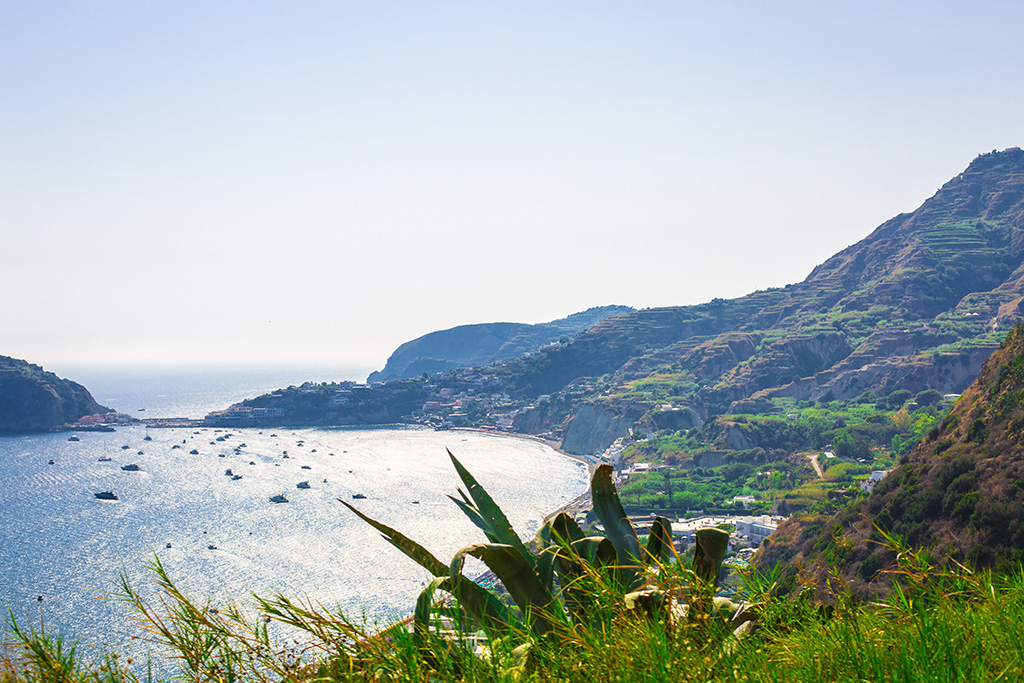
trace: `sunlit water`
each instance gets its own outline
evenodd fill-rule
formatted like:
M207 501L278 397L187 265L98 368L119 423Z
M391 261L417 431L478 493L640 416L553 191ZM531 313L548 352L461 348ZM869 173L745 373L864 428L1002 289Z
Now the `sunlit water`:
M109 433L81 433L76 443L65 433L0 438L0 606L11 606L16 618L38 620L88 644L125 643L134 630L124 605L102 599L120 568L136 586L152 585L143 564L156 554L179 583L195 596L248 601L251 593L307 597L348 613L384 620L409 613L427 574L337 501L344 500L423 543L445 562L462 546L485 539L446 496L460 486L445 450L449 447L493 495L522 536L533 535L544 515L587 489L585 467L531 441L475 433L404 429L193 430L132 427ZM103 502L93 495L112 490L120 500ZM270 503L275 494L285 494L289 503ZM137 463L142 471L122 471L122 465ZM243 477L237 481L224 474L227 469ZM309 490L295 487L308 480Z

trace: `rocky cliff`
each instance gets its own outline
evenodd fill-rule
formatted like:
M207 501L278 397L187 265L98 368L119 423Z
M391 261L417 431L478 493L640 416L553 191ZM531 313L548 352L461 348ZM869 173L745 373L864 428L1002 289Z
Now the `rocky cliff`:
M108 409L99 405L84 387L74 382L60 378L36 365L0 355L0 433L14 433L46 431L70 422L74 422L84 415L107 413Z

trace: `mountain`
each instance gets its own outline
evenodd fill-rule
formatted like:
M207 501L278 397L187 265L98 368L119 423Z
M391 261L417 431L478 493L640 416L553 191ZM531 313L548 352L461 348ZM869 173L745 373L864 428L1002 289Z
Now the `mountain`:
M1021 434L1024 427L1024 322L1010 332L998 350L984 364L979 375L940 424L878 484L868 498L856 501L833 515L795 515L777 529L757 558L764 567L796 563L839 571L851 587L864 593L867 583L878 579L878 571L895 558L876 541L882 540L877 528L900 536L909 546L932 549L935 560L950 559L981 567L1017 567L1024 558L1024 445Z
M428 334L400 345L388 359L385 368L369 375L368 382L413 378L457 368L465 368L490 364L519 357L538 350L543 346L572 337L607 318L632 312L633 308L622 306L604 306L591 308L564 318L541 324L529 324L504 322L464 325Z
M46 431L70 422L74 422L85 415L108 413L109 409L97 404L89 392L81 385L69 380L62 379L38 366L10 357L0 356L0 434Z
M517 426L524 431L563 430L563 446L575 453L582 434L587 448L603 448L635 426L651 425L666 395L674 407L687 407L702 421L721 414L770 411L772 398L818 401L881 398L897 390L959 393L969 384L1008 330L1024 316L1024 150L1013 148L980 156L912 213L896 216L856 243L817 266L803 282L730 300L717 299L702 305L641 310L604 321L568 342L499 369L510 389L528 396L577 394L570 410L553 411L545 406L518 417ZM580 396L577 388L603 376L602 391Z

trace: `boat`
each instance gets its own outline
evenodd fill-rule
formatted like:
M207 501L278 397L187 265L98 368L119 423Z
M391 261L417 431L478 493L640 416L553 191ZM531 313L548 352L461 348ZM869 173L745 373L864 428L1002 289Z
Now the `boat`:
M52 465L55 464L55 460L53 459L49 459L48 462L48 464Z
M140 450L136 452L138 453L136 454L140 455L144 455L144 452L141 450Z
M98 459L99 462L107 462L111 461L111 458L107 456L103 456Z
M190 450L190 454L194 455L198 455L199 453L199 451L195 449Z
M124 445L122 445L121 449L124 450L126 450L130 448L130 446L126 444Z
M227 476L233 476L233 473L231 469L229 468L230 469L226 469L224 473Z
M303 482L300 482L295 486L299 489L309 489L310 487L308 481L301 481Z
M110 491L103 491L94 493L95 498L102 500L119 500L117 495Z
M80 441L80 438L76 436L72 435L74 436L69 437L68 440L70 442L76 442Z
M241 475L236 474L231 477L231 480L236 481L242 479L242 475Z
M355 494L353 494L352 497L354 499L366 499L366 495L359 493Z
M270 502L277 503L287 503L290 501L283 495L279 494L274 496L270 498Z
M141 467L137 464L132 463L121 467L122 471L140 471Z
M181 446L177 444L176 444L171 447L172 451L174 449L180 449Z
M152 437L148 435L146 435L143 440L148 441L152 441Z
M165 546L167 548L172 548L172 544L169 542L167 542Z
M216 550L218 549L216 545L212 544L208 544L208 549L211 550Z
M311 467L307 465L303 465L302 464L301 469L305 469L310 470L311 468Z

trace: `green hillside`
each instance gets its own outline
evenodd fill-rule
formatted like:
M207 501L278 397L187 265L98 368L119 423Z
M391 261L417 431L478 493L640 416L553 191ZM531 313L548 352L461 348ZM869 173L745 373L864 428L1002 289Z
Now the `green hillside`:
M982 364L1024 312L1024 151L1016 148L980 156L916 210L889 220L864 239L817 266L803 282L730 300L717 299L702 305L644 310L607 320L564 345L499 368L506 384L525 395L572 393L580 383L600 384L602 390L572 401L569 411L520 420L531 431L563 430L572 449L573 418L587 400L608 415L640 414L630 422L643 428L663 403L691 410L703 421L728 413L756 413L777 409L777 398L820 402L883 399L894 391L959 393L975 378ZM645 397L634 392L638 382L662 384L668 391ZM621 430L597 440L603 446L622 435ZM589 420L576 431L593 427Z
M928 548L936 561L952 560L976 567L1017 568L1024 557L1024 445L1020 436L1024 423L1024 323L1018 325L983 367L979 376L948 414L927 435L913 453L902 457L896 467L876 486L870 497L860 498L833 514L796 515L781 526L760 553L759 561L766 566L803 564L839 572L857 592L870 592L870 583L884 578L877 572L895 560L893 553L882 546L883 532L896 535L913 548Z

